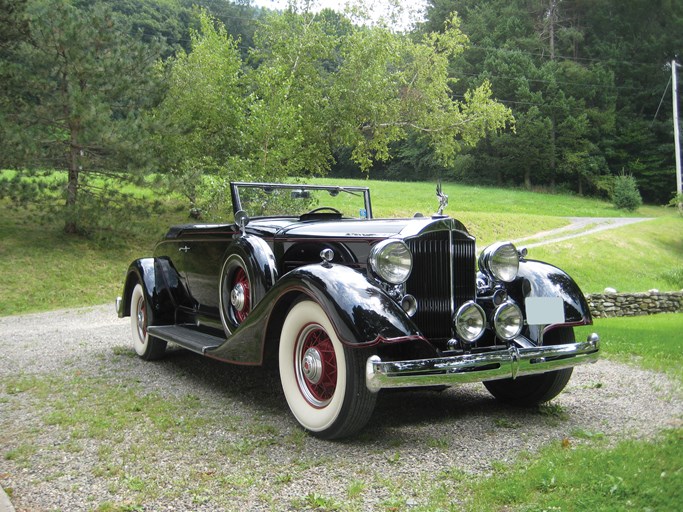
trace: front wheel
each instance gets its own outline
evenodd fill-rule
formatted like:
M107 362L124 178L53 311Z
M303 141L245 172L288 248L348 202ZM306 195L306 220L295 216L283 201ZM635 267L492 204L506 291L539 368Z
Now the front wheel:
M167 343L165 341L149 335L147 329L151 322L152 314L150 307L146 300L142 285L138 283L133 290L130 303L130 311L133 346L138 356L146 360L152 360L161 358L164 355Z
M573 368L568 368L535 375L526 376L513 379L507 379L483 382L485 387L498 400L512 405L523 406L531 406L549 401L557 396L566 386L573 372ZM545 345L554 345L574 342L575 338L571 327L563 327L549 332L545 337Z
M326 439L346 437L360 430L371 417L376 401L376 394L370 392L365 385L365 364L371 353L365 349L346 348L339 340L329 319L319 304L305 299L291 308L285 320L281 333L279 351L279 367L281 383L289 408L299 423L314 435Z

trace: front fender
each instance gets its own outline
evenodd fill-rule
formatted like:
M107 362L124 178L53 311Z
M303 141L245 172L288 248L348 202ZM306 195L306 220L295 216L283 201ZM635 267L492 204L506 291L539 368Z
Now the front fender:
M300 267L284 275L249 315L245 321L225 343L213 350L206 352L209 356L229 361L258 364L262 359L268 334L280 336L277 327L281 325L291 305L301 297L307 297L321 305L335 328L336 333L342 343L351 346L365 346L411 340L426 342L424 337L398 304L389 297L383 290L369 282L360 272L341 265L327 265L317 264Z
M518 276L516 280L508 286L508 293L524 308L524 298L531 297L560 297L564 300L565 321L564 325L587 325L592 324L592 318L589 307L584 295L574 280L562 270L549 264L534 260L520 260ZM546 326L546 330L556 326Z
M290 288L297 288L321 305L330 318L341 341L348 345L373 345L379 343L402 341L406 338L422 337L419 330L398 304L384 291L370 282L362 273L342 265L309 265L290 272L284 285Z

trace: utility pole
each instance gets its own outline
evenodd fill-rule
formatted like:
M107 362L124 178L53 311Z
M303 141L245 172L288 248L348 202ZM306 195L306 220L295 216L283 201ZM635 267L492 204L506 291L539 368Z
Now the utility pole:
M674 132L675 144L676 171L677 183L677 194L683 194L683 185L681 171L681 161L680 144L679 131L678 108L677 76L677 72L676 70L679 65L676 61L676 59L673 59L670 64L672 71L672 85L673 107Z

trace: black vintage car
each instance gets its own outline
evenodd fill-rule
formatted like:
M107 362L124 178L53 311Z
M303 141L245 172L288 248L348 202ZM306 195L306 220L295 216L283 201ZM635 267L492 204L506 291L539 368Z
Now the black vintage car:
M548 264L529 259L510 242L494 243L476 256L475 240L460 222L441 213L448 200L437 187L440 204L438 214L404 219L373 219L369 189L361 187L231 183L234 224L186 225L172 227L154 250L154 256L135 260L128 269L122 296L117 299L118 316L131 316L133 343L138 356L150 360L163 356L168 342L220 361L249 365L277 364L283 391L290 409L300 425L318 437L331 439L351 435L368 423L380 389L449 385L480 380L497 399L527 406L550 400L564 389L575 365L597 360L600 340L594 333L584 342L576 342L572 327L593 323L583 294L568 274Z

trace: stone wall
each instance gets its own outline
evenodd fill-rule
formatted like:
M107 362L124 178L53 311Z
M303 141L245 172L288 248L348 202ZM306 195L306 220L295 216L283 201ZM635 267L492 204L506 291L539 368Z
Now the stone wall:
M587 294L586 296L593 318L647 315L659 313L676 312L683 312L683 290L678 292L661 292L654 290L649 292L637 293L621 293Z

